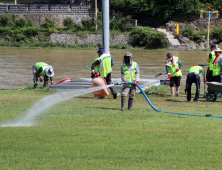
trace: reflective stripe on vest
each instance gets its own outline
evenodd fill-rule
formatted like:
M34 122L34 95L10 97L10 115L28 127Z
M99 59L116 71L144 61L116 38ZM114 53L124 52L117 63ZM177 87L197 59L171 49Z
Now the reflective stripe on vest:
M131 71L129 70L128 66L122 64L122 68L124 75L127 80L127 82L131 82L135 81L135 76L136 78L135 74L136 76L136 67L137 63L136 62L132 62ZM131 87L131 84L127 84L129 85L125 85L123 86L130 87Z
M218 61L215 67L213 64L213 76L216 76L221 75L221 67L218 63ZM220 56L218 60L219 61L222 56Z
M99 60L103 62L103 66L101 71L100 74L101 77L106 77L108 74L109 73L112 71L111 62L111 58L110 54L102 54L99 58Z
M48 66L49 65L43 62L37 62L39 63L35 63L37 64L35 65L38 72L39 68L41 68L41 66L43 70L38 74L41 76L45 76L46 74L45 75L45 70Z
M215 51L212 51L211 53L212 57L209 64L209 70L211 70L212 72L213 68L213 62L215 59L216 58Z
M189 73L192 73L199 74L200 77L201 75L201 74L199 66L194 66L189 69Z
M173 75L171 74L173 73L177 70L175 69L178 68L179 64L178 62L179 58L175 56L174 55L175 62L176 60L176 64L177 65L173 66L172 61L169 61L170 63L169 67L168 65L169 72L172 76L173 77L178 76L182 76L182 74L181 69ZM166 61L167 63L167 58Z
M94 68L95 73L97 73L99 68L99 65L95 65ZM97 58L92 62L94 63L99 60L99 56L98 58Z

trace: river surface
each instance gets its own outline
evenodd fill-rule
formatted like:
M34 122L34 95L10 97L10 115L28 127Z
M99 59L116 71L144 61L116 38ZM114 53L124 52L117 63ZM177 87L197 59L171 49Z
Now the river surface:
M33 83L33 79L32 66L37 62L44 62L48 64L53 66L55 74L54 79L55 83L63 79L68 78L72 78L72 80L82 78L90 78L91 74L87 67L83 63L87 64L91 69L91 65L94 59L98 57L97 50L72 50L38 49L0 49L0 89L16 89L24 87L29 85ZM206 62L209 52L207 51L162 51L132 50L111 50L112 55L115 63L113 67L112 78L120 78L120 68L123 61L123 57L126 52L131 52L133 56L133 61L137 62L139 66L140 70L140 77L143 79L155 79L156 74L160 72L165 74L165 61L167 52L172 52L174 56L178 56L182 63L182 70L187 70L183 73L182 82L181 80L182 87L184 87L187 73L188 69L194 64L208 64ZM157 79L163 80L167 78L166 74L156 78ZM203 80L201 76L201 87L203 87ZM207 69L207 65L204 68L205 72Z

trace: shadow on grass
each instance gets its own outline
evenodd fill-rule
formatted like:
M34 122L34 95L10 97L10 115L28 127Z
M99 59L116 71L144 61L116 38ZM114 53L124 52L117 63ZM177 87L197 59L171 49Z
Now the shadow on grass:
M120 108L114 108L100 107L84 107L87 108L92 108L90 109L94 108L97 109L110 110L120 110Z

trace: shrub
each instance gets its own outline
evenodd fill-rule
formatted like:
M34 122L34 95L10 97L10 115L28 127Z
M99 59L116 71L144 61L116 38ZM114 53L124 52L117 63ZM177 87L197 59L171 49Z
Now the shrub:
M17 19L15 22L15 26L21 28L27 26L27 23L25 19Z
M159 32L157 32L148 27L144 27L146 28L135 28L132 32L133 35L135 39L133 44L134 46L138 46L148 48L150 49L155 48L165 48L169 46L169 44L165 37L163 33Z
M185 28L181 31L181 33L182 35L189 38L193 39L194 31L195 30L191 27L187 27Z
M68 28L72 28L74 23L73 19L70 17L68 17L64 19L63 22L64 26L67 26Z
M210 33L210 37L212 38L216 38L217 39L222 37L222 27L220 26L216 27L215 26L214 31L213 29Z
M35 27L35 25L33 21L31 20L30 19L27 23L27 26L30 27Z
M88 29L94 25L94 20L84 19L82 19L82 24L85 29Z
M49 20L51 19L46 18L46 19L45 23L40 26L43 28L55 28L55 21Z
M11 16L8 14L3 14L0 19L0 25L3 26L9 26L9 27L13 25L13 22Z

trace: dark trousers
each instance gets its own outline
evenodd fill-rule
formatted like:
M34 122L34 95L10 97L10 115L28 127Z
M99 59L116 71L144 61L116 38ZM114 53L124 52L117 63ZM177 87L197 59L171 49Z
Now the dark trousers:
M195 83L196 87L196 92L194 100L198 100L199 99L200 89L200 78L198 74L193 73L189 73L187 76L187 86L188 84L187 91L187 101L190 101L191 99L191 89L192 83Z
M217 76L213 76L211 80L211 82L217 82L221 83L221 76L219 75Z
M111 79L111 73L110 73L104 78L106 81L107 85L108 85L112 84ZM115 90L113 86L109 87L109 90L110 88L112 95L115 91Z

